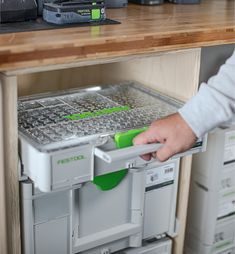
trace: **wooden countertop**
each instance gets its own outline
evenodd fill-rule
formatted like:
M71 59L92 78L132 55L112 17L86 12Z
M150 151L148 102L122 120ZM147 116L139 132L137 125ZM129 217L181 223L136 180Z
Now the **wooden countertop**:
M108 18L114 19L120 21L121 25L108 25L92 27L83 27L19 33L6 34L0 35L0 71L9 71L21 69L64 64L69 64L82 61L102 60L131 55L146 54L154 52L160 52L205 46L231 43L235 43L235 1L223 0L202 0L201 5L181 5L167 4L152 7L129 4L128 8L108 10Z

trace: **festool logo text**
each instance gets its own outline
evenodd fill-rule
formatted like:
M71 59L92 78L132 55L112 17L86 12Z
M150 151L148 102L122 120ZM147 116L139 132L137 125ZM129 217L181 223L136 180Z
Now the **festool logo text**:
M63 165L64 164L76 161L85 159L85 156L83 155L80 155L76 156L68 158L62 159L57 161L57 164Z

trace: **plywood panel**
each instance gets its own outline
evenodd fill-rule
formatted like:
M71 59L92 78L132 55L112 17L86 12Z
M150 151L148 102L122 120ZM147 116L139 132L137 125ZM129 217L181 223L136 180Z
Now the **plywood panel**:
M7 254L21 254L20 227L19 197L18 167L18 144L17 135L18 137L17 128L17 82L16 77L7 77L3 75L0 75L1 82L3 95L3 131L4 139L3 137L4 147L4 156L5 186L6 208L7 212L6 214L7 232L7 236L8 250Z
M102 72L103 83L108 82L117 82L121 80L136 80L154 89L156 89L162 92L185 101L189 99L197 91L200 60L200 49L193 49L195 50L178 51L151 57L110 64L108 65L103 65Z
M141 58L137 58L127 61L126 59L117 63L113 63L75 68L65 70L51 71L33 74L27 74L19 76L19 96L35 93L79 87L90 85L115 83L124 80L135 80L162 92L185 101L191 97L197 89L198 83L198 77L197 77L200 61L200 49L195 49L193 50L189 50L172 52Z
M190 183L191 172L192 156L188 156L182 159L181 160L179 182L178 193L177 214L177 219L178 217L180 223L179 228L178 235L173 241L173 253L176 254L182 254L184 250L185 231L186 227L187 214L188 202Z
M24 75L20 75L18 80L19 86L18 84L19 96L20 96L51 91L60 90L77 87L80 87L99 83L101 79L100 65L93 65L95 66L90 66L77 68L73 68L64 70L50 71L32 74Z
M5 188L5 178L4 165L4 161L3 134L3 114L2 109L3 105L2 88L2 84L0 80L0 226L0 253L3 254L9 253L7 251L7 233L6 214L6 206L5 193L6 195Z

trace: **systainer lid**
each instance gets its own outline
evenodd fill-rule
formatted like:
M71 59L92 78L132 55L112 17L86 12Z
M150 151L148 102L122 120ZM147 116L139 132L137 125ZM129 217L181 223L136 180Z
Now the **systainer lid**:
M129 130L142 128L149 125L152 121L166 116L175 112L182 106L181 102L152 90L134 82L127 82L120 84L94 87L85 89L75 89L55 93L43 94L21 98L18 103L19 136L24 138L29 142L37 149L41 151L47 151L65 148L94 140L101 136L110 135Z

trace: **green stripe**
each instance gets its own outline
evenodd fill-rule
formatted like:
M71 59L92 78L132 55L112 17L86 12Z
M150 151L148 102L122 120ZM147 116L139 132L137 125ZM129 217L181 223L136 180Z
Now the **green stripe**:
M122 106L120 107L106 108L104 109L92 112L87 112L79 114L73 114L65 116L63 117L70 120L77 120L89 118L96 117L100 116L105 115L111 114L116 112L127 111L131 109L129 106Z
M235 191L230 191L232 192L228 192L224 194L223 193L223 197L228 197L226 196L234 195L235 193Z
M216 245L214 249L216 250L224 248L224 247L229 245L232 244L232 241L226 241L222 243L217 245L217 247Z

